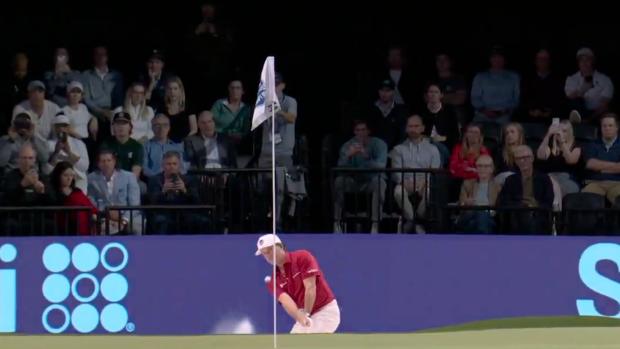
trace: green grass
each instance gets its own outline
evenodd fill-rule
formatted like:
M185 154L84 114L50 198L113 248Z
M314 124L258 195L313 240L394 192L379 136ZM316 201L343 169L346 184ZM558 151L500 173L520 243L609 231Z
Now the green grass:
M407 349L414 348L455 349L620 349L620 320L605 318L573 317L548 317L546 318L518 318L484 321L414 333L390 334L286 335L278 336L278 348L287 349L368 349L372 348ZM87 335L55 336L0 335L0 349L175 349L266 349L273 348L273 337L268 335L248 335L176 336L143 336L123 335L91 336Z

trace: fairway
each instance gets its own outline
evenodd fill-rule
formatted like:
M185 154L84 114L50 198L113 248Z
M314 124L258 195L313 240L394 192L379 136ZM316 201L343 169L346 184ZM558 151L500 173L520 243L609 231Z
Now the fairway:
M356 334L279 336L278 348L289 349L349 349L380 348L406 349L413 348L454 349L560 349L595 349L618 348L620 337L620 329L611 327L583 328L573 328L501 329L493 330L466 331L443 333L388 334ZM174 348L191 349L215 348L220 349L264 349L273 348L272 336L262 335L225 336L95 336L0 336L0 342L3 349L27 348L32 349L107 349L111 348L126 349L170 349Z

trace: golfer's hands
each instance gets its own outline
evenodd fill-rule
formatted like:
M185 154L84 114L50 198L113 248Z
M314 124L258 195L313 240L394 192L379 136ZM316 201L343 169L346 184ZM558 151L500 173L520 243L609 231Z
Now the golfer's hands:
M297 314L297 318L296 321L301 325L304 327L310 327L312 324L310 316L305 310L301 309L300 309Z

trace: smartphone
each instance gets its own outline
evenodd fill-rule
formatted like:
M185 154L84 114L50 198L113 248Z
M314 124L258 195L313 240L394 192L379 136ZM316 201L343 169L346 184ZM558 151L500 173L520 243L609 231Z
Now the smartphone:
M59 140L62 142L67 142L67 137L68 137L66 132L60 132L59 135Z

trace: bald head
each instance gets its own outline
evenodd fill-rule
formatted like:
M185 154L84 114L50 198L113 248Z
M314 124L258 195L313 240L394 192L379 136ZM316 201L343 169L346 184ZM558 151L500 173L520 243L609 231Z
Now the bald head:
M29 170L35 167L36 157L36 151L30 143L26 143L21 147L19 151L18 164L19 169L24 173Z
M209 111L204 111L199 114L198 123L198 127L202 136L213 137L215 133L215 123L213 118L213 114Z

